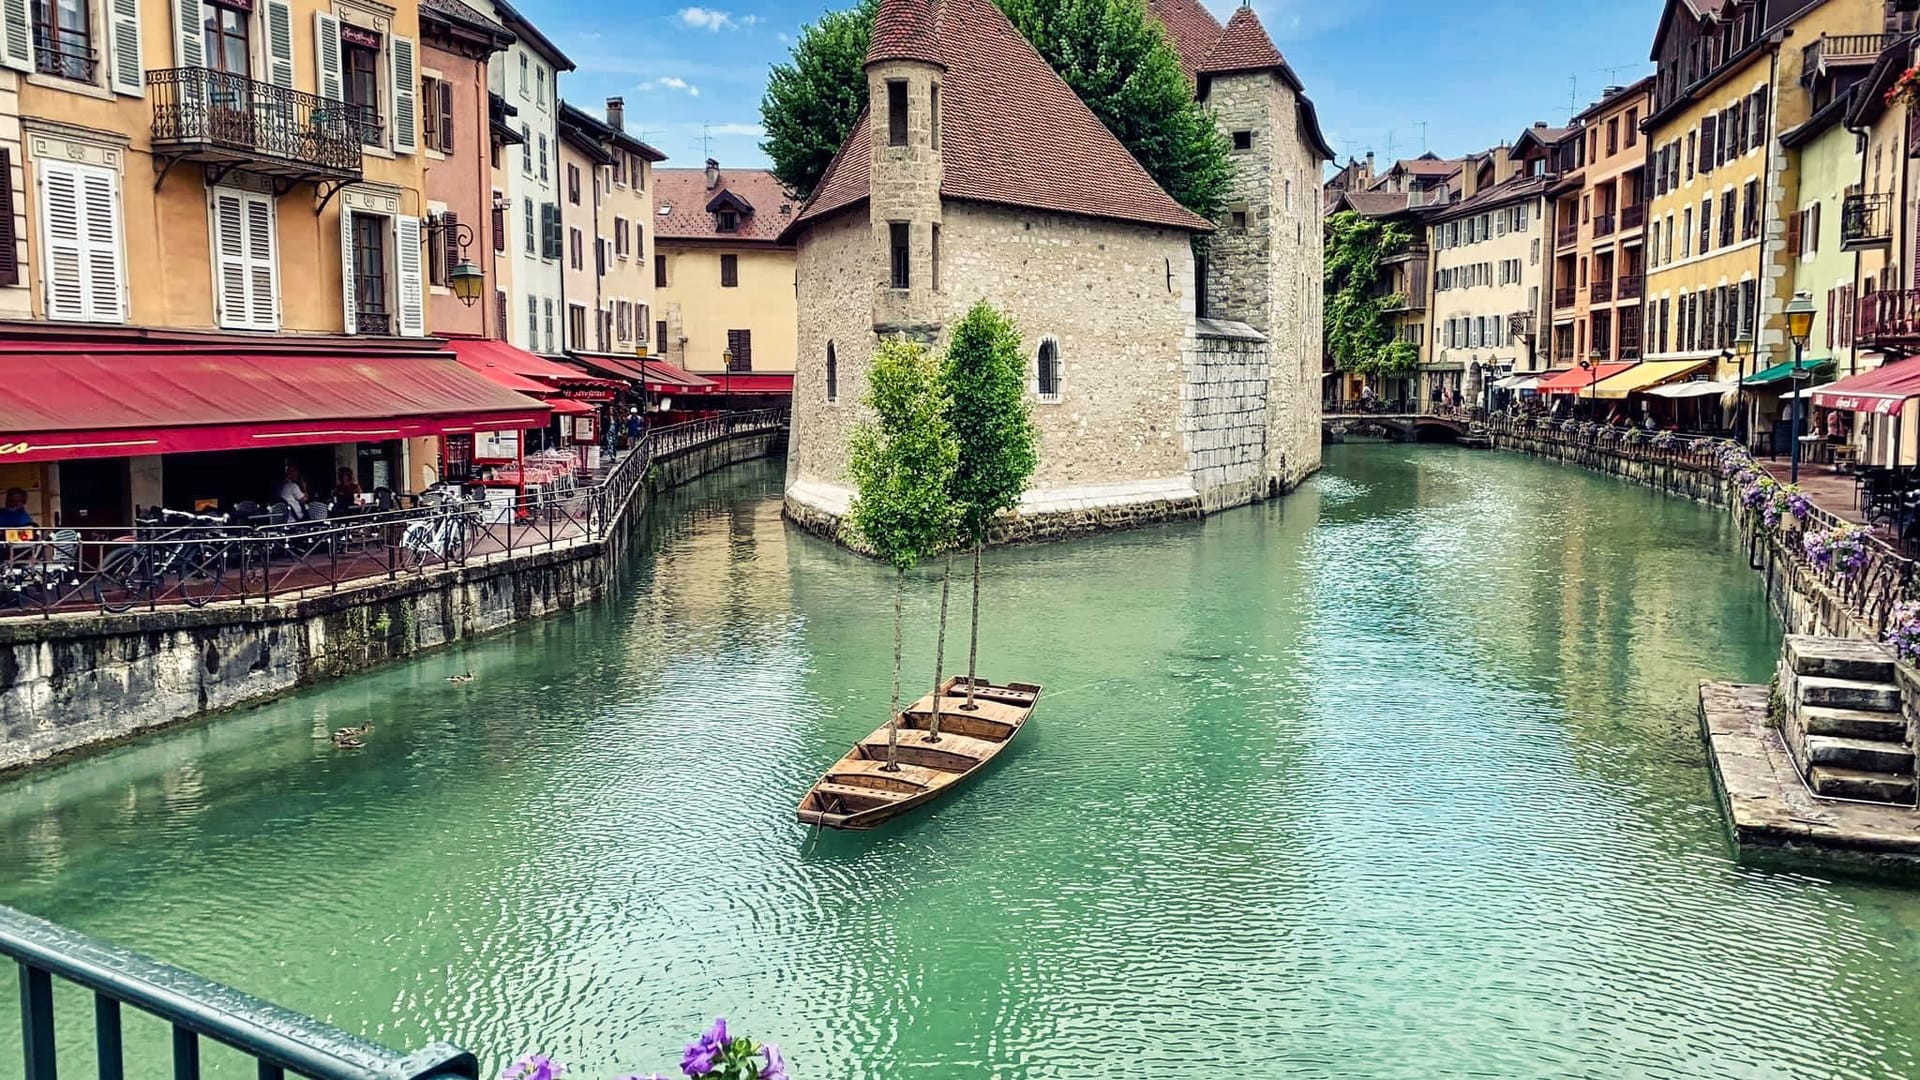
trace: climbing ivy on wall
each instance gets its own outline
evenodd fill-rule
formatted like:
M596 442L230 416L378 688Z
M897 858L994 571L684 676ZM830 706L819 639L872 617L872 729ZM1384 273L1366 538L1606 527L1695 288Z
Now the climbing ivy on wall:
M1417 365L1418 351L1414 343L1397 339L1388 307L1395 295L1383 292L1384 272L1381 261L1409 246L1412 235L1402 226L1365 217L1352 211L1342 211L1327 218L1324 263L1325 292L1324 329L1326 351L1338 369L1378 378L1409 375Z

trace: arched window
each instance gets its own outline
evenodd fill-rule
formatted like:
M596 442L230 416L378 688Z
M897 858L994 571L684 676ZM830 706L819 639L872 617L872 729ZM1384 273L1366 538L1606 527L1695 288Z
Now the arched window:
M1060 400L1060 388L1061 376L1057 342L1052 338L1042 339L1038 352L1036 367L1036 393L1041 400L1051 402Z
M837 357L834 343L830 341L827 346L826 357L826 401L831 402L837 401L838 392L837 379Z

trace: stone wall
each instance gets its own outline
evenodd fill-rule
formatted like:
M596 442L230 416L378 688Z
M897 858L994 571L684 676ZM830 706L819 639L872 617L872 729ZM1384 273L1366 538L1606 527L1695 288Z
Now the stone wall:
M1188 461L1187 470L1207 512L1243 505L1264 495L1269 431L1270 376L1266 338L1243 324L1199 320L1194 337L1182 354L1185 378L1182 390L1181 428L1184 434Z
M446 568L308 599L266 603L216 603L197 611L175 606L147 613L71 615L0 622L0 773L209 713L263 701L293 689L597 601L611 591L649 502L644 491L629 506L627 523L601 542L586 542L490 564ZM673 487L732 464L781 452L784 436L764 432L692 449L657 462L654 489Z

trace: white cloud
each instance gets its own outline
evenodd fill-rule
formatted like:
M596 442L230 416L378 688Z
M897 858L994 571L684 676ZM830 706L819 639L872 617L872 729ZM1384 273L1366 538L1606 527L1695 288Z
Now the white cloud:
M645 81L638 84L638 89L645 91L665 90L682 92L691 97L698 97L700 92L698 87L679 77L668 75Z
M681 9L678 14L683 25L693 28L699 28L715 31L731 28L737 24L732 15L728 12L694 6Z

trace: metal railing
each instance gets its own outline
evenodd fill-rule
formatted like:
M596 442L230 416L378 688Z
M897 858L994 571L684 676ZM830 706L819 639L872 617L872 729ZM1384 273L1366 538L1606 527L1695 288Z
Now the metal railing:
M1557 309L1574 307L1577 295L1577 289L1573 287L1563 287L1555 290L1554 297L1554 306Z
M1498 436L1529 439L1561 446L1589 465L1599 456L1649 461L1699 473L1723 474L1723 453L1738 445L1729 439L1702 435L1630 433L1631 429L1585 421L1501 414L1492 417L1488 427ZM1912 594L1917 566L1883 537L1870 531L1866 537L1867 556L1863 566L1844 574L1811 562L1800 539L1809 531L1855 524L1809 501L1807 521L1795 524L1784 521L1776 544L1784 558L1820 582L1842 601L1850 614L1876 633L1884 631L1894 607ZM1746 457L1741 466L1781 482L1765 464ZM1729 481L1728 499L1738 505L1741 493L1733 488ZM1743 508L1736 512L1759 513Z
M281 1080L290 1074L317 1080L475 1080L480 1074L474 1055L442 1042L404 1056L331 1026L158 961L0 905L0 954L18 964L25 1080L56 1080L54 979L92 993L95 1071L100 1080L119 1080L127 1071L121 1016L124 1006L170 1025L172 1074L178 1080L199 1080L202 1039L234 1049L255 1062L259 1080Z
M1864 344L1876 344L1887 340L1920 337L1920 289L1906 288L1879 291L1862 295L1858 302L1858 320L1855 331L1856 340Z
M169 511L129 529L19 529L6 531L0 570L0 619L95 611L113 614L178 605L197 608L212 602L283 601L452 568L490 564L530 553L600 542L618 527L656 458L741 434L782 430L787 424L787 409L715 416L654 431L590 485L569 469L535 490L508 497L486 497L485 489L441 486L420 495L409 508L359 510L315 520L289 520L284 510L239 523Z
M1841 226L1842 247L1868 247L1891 243L1892 211L1892 197L1887 194L1849 194L1844 197Z
M35 44L34 54L35 68L38 73L86 83L93 83L97 74L98 52L87 43L57 40L42 36Z
M362 171L363 140L371 128L377 135L378 121L370 109L207 68L149 69L146 79L153 116L152 140L157 150L186 149L204 153L215 152L343 177L359 177Z
M1596 279L1590 283L1590 297L1592 301L1602 303L1611 301L1613 297L1613 282L1608 278L1602 277Z
M1623 208L1620 213L1620 227L1623 231L1641 228L1645 225L1647 212L1647 203L1641 202L1629 205Z
M1620 276L1617 281L1616 297L1621 300L1637 299L1643 294L1643 276L1638 272L1629 272Z
M1616 219L1614 214L1607 213L1593 215L1593 234L1595 238L1602 238L1614 234Z
M1562 248L1573 246L1578 240L1578 223L1561 226L1556 233L1556 246Z

